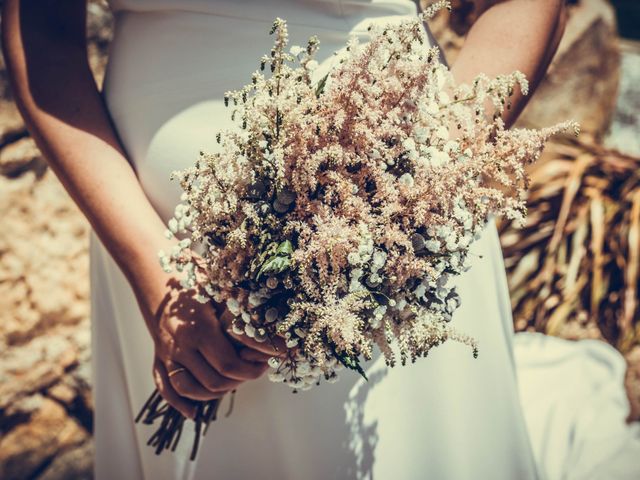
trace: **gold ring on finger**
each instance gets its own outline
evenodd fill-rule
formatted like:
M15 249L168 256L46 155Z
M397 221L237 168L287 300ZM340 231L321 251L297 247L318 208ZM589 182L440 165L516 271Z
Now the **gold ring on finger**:
M187 370L187 369L183 367L180 367L176 369L169 372L168 371L168 376L169 378L177 374Z

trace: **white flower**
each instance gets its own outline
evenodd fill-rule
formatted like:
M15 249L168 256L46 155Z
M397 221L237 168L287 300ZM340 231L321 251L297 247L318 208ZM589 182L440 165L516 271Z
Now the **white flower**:
M311 370L309 365L308 362L302 362L297 365L296 369L296 373L300 375L307 375L310 371Z
M448 129L444 126L440 126L436 129L435 133L437 137L442 139L444 140L448 140L449 138L449 133Z
M311 71L315 70L318 66L318 62L316 60L312 60L308 62L307 61L306 66L307 70Z
M415 138L417 142L422 144L426 142L428 138L428 132L426 128L422 127L416 127L413 133Z
M270 367L273 368L277 368L281 365L282 361L280 358L276 357L270 357L267 362Z
M302 53L306 51L305 49L297 45L293 45L290 49L290 51L291 55L295 56L299 56Z
M255 337L256 331L255 327L252 324L248 323L246 324L245 325L245 332L248 337L253 338Z
M385 264L387 257L386 253L384 251L380 250L376 250L373 254L372 261L372 270L377 270L383 267Z
M384 315L386 313L387 307L386 305L380 305L374 309L373 314L375 318L381 319Z
M414 185L414 180L411 174L407 173L405 173L398 178L399 182L411 187Z
M453 140L450 140L445 143L443 149L445 153L450 154L452 152L456 152L460 149L458 142L457 142Z
M434 101L430 101L430 102L426 104L425 109L426 113L433 115L437 114L439 111L439 105Z
M458 247L457 239L455 235L450 235L446 240L446 245L445 245L447 250L452 251L456 250Z
M276 383L280 383L284 381L285 377L282 373L276 372L270 372L268 375L269 380Z
M371 253L373 248L367 244L361 244L358 248L358 254L361 256L363 261L367 261Z
M194 295L195 300L202 304L206 304L209 302L210 298L206 296L199 294L195 294L197 295Z
M436 284L439 287L445 287L449 279L449 275L445 273L444 273L437 279Z
M244 327L244 323L235 319L232 323L232 330L234 334L240 335L244 334L245 330Z
M423 298L426 292L426 286L422 283L421 282L415 289L413 293L418 298Z
M410 138L406 138L403 142L403 147L407 150L415 150L416 146L415 142L413 138L409 137Z
M442 151L439 151L435 154L433 159L438 166L443 165L449 162L450 162L450 157L446 152Z
M426 249L432 252L436 253L440 252L441 248L441 244L440 243L437 239L429 239L424 242L424 244Z
M238 301L234 298L228 298L226 302L227 309L233 314L236 315L240 315L240 306Z
M273 307L268 309L267 309L265 313L265 320L267 323L271 323L277 320L278 318L278 312L277 308Z
M458 248L463 248L463 249L467 248L470 244L472 240L472 236L468 234L467 234L459 238L458 244Z
M349 286L349 292L352 293L364 290L365 288L363 284L359 281L355 279L352 279Z
M347 257L348 263L351 265L357 265L361 263L361 259L360 255L356 252L350 252Z
M260 295L255 292L251 292L248 297L248 301L249 305L255 307L263 304L265 300L263 296Z
M375 286L379 285L382 281L382 277L376 273L372 273L368 278L367 283L371 286Z

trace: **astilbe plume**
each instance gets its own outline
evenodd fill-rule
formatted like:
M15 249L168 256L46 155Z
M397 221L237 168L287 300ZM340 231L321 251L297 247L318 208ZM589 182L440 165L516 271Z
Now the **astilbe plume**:
M239 128L219 134L220 152L203 154L192 168L175 173L185 192L170 230L190 234L181 244L185 248L164 258L164 266L188 270L185 286L202 288L202 301L224 302L235 317L234 330L262 340L284 335L291 352L287 360L272 359L272 379L285 381L295 388L308 389L322 377L333 379L340 364L360 370L359 358L370 359L375 344L381 349L389 366L397 362L392 346L396 342L401 363L426 355L431 348L451 338L477 348L474 340L454 330L449 323L460 300L448 280L469 268L469 247L492 214L520 220L525 216L526 164L537 159L548 137L573 125L569 122L540 130L505 130L500 115L517 87L527 94L527 81L520 72L491 79L481 74L471 85L456 85L449 70L440 62L437 46L430 48L419 17L393 26L371 28L371 40L362 46L354 37L341 54L340 63L317 83L312 80L318 41L311 37L306 48L288 47L286 21L277 18L272 29L277 38L270 55L262 58L263 71L254 72L251 84L224 97ZM191 256L192 241L202 246L199 268Z
M501 116L516 88L527 94L527 80L519 71L492 79L480 74L472 84L457 85L447 67L440 62L438 48L429 46L422 22L448 2L439 2L415 19L392 25L370 27L370 40L362 45L354 36L338 55L339 61L324 78L315 79L317 39L313 36L305 47L289 47L286 22L278 18L274 23L275 44L248 86L226 94L235 128L218 134L219 152L202 152L193 167L174 173L185 192L169 225L169 235L182 235L178 249L160 256L165 269L184 272L183 286L200 290L200 301L224 303L234 317L232 330L266 342L278 335L285 338L288 349L285 359L271 358L270 380L285 382L296 389L309 389L323 378L333 382L343 365L365 375L359 361L371 358L376 345L389 366L426 356L431 349L449 339L468 344L477 356L476 340L455 330L449 321L461 302L450 280L470 267L469 248L493 214L521 221L525 214L526 164L536 160L549 137L576 124L568 122L540 130L505 130Z

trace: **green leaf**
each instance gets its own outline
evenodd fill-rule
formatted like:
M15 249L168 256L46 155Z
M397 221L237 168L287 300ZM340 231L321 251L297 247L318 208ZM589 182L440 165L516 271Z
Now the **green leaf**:
M267 273L276 274L280 273L286 270L290 267L291 263L291 258L284 256L273 256L266 260L258 272L256 276L257 281L262 275Z
M343 356L337 356L338 360L347 368L357 371L366 381L369 381L357 358L353 358L347 355Z
M345 353L341 353L337 352L334 344L330 341L329 345L332 351L337 360L344 366L349 369L357 371L367 382L368 380L366 374L361 366L358 357L352 357Z
M268 257L274 254L278 246L277 242L270 242L264 250L256 257L251 261L251 266L250 268L252 272L260 268L266 261Z
M287 255L291 255L293 252L293 248L292 243L288 240L284 240L286 241L281 242L278 247L276 251L276 254Z
M319 96L323 93L329 74L328 72L318 83L315 94L316 94L316 97L321 97Z

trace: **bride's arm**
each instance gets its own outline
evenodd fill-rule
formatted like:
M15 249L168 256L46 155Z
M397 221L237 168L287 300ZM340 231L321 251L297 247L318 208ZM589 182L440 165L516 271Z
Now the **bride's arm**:
M110 118L89 66L86 47L86 0L9 0L4 2L2 17L2 46L15 99L30 132L51 167L89 220L102 241L131 283L156 346L155 378L164 396L187 414L191 405L176 394L198 399L234 387L242 380L259 376L266 368L264 363L249 362L239 357L221 329L212 307L190 306L203 320L192 323L193 313L181 315L168 307L170 277L160 268L156 252L171 245L163 236L165 227L146 197L111 124ZM186 372L168 379L166 370L177 363L190 367ZM199 324L199 335L190 334L186 325ZM207 344L200 352L197 338L208 338ZM204 355L208 364L195 355ZM180 301L186 299L182 291Z
M564 31L566 20L565 0L474 0L475 6L482 12L469 31L463 46L451 68L453 75L459 83L470 83L478 73L484 73L490 77L519 70L525 74L530 83L530 95L524 98L517 89L512 101L512 108L502 114L507 126L511 125L516 119L542 78L557 48Z
M3 16L3 49L16 102L34 139L51 167L81 209L128 278L143 281L144 273L157 268L148 262L148 253L143 250L165 247L162 233L164 226L144 195L110 124L108 115L88 64L85 36L85 1L68 0L64 2L48 1L5 1Z

